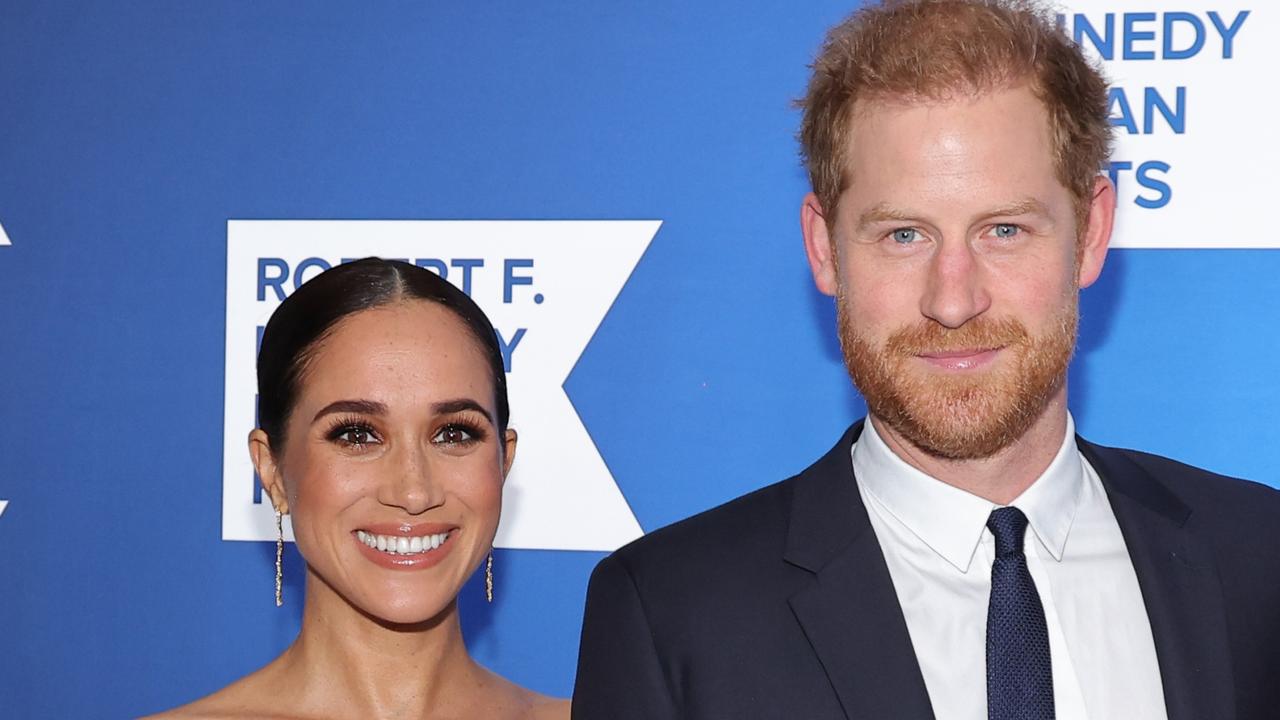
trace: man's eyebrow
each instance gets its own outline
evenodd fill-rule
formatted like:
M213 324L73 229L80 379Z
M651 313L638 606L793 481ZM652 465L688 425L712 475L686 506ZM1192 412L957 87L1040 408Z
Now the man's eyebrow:
M885 222L910 222L917 221L921 215L910 210L893 207L882 201L870 207L859 216L856 228L861 231L874 224ZM982 218L1031 215L1050 216L1049 210L1044 203L1035 198L1027 197L1004 206L995 208L983 213Z
M908 222L917 219L917 216L908 211L892 207L886 203L880 202L867 209L859 216L856 226L856 230L862 230L873 224L890 221Z
M492 424L493 419L489 411L476 401L469 398L459 398L433 404L433 409L436 414L444 414L460 412L465 410L469 410L477 412L484 416Z
M996 208L984 214L984 217L1033 215L1049 216L1050 212L1045 204L1034 198L1028 197L1005 206Z
M344 412L371 415L385 415L387 411L386 405L377 401L358 399L351 400L338 400L327 405L318 412L313 419L313 423L325 415Z

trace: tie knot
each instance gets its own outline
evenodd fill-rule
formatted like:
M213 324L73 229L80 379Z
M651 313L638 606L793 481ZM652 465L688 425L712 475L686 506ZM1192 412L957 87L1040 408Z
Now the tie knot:
M1021 554L1023 550L1023 542L1028 520L1021 510L1012 506L995 509L991 514L986 525L994 535L997 557L1003 557L1013 554Z

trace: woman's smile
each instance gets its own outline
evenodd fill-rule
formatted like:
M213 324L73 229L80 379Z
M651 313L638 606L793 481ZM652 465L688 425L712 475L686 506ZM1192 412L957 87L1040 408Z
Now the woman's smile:
M459 531L458 526L433 525L399 526L389 531L385 525L372 525L365 529L358 529L351 535L356 541L363 556L381 567L400 570L420 570L432 567L441 562L453 547L450 541Z

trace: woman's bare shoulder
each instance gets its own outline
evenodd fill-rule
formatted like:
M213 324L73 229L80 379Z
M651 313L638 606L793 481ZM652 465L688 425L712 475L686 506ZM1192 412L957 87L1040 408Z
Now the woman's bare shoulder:
M247 720L251 718L258 720L288 720L294 717L280 713L278 703L274 702L266 686L261 681L262 669L235 682L228 686L188 704L141 719L146 720Z
M570 716L570 701L566 699L554 698L533 693L534 697L524 720L568 720Z
M503 677L486 670L488 678L488 702L494 703L488 715L513 720L567 720L570 716L570 700L548 696L518 685Z
M279 685L264 677L269 666L214 693L189 704L141 720L301 720L309 715L282 712L281 698L272 686ZM517 685L490 672L487 686L490 690L482 706L471 708L491 717L515 720L567 720L570 716L570 704L568 700L547 696Z
M210 696L183 706L141 719L142 720L247 720L251 718L259 720L285 720L292 717L278 714L268 707L252 703L227 702L216 694Z
M280 714L273 709L264 705L250 702L229 702L215 693L215 694L183 706L141 719L148 720L296 720L295 716Z

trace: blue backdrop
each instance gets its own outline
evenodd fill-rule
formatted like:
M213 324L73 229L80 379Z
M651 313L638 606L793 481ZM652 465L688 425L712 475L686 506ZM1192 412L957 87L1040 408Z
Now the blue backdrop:
M664 223L565 384L572 401L641 525L647 531L796 472L825 451L863 410L840 364L830 301L812 289L798 231L798 206L807 186L793 140L808 64L826 28L850 10L844 2L750 3L435 2L386 4L218 2L87 4L7 0L0 9L0 221L12 243L0 250L0 499L11 503L0 517L0 717L122 717L160 710L209 693L269 661L293 638L299 622L302 565L289 547L284 609L273 607L273 545L220 539L227 227L228 218L657 219ZM1100 283L1084 293L1081 347L1070 378L1073 409L1081 432L1095 441L1150 450L1222 472L1280 485L1279 250L1114 250ZM477 582L464 589L464 628L476 657L517 682L560 696L571 690L586 579L601 553L509 550L496 554L498 601L489 607Z

